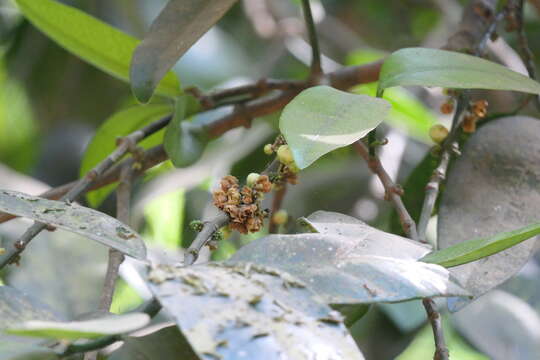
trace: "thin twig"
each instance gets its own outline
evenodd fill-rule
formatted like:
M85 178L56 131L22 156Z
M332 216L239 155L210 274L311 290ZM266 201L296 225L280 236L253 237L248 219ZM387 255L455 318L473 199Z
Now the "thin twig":
M279 228L279 224L275 223L274 220L274 214L280 210L282 206L283 201L286 194L287 188L287 184L285 183L283 184L282 184L280 189L275 192L273 198L272 207L269 224L269 233L273 234L277 232Z
M118 139L118 146L110 155L91 170L82 178L71 187L69 191L59 199L62 201L71 202L76 200L90 188L102 174L114 165L118 161L129 151L133 150L136 144L143 139L165 127L170 122L171 117L167 116L132 133L125 137ZM46 229L47 225L39 222L35 222L13 245L5 249L7 251L0 258L0 269L8 264L16 261L24 250L34 237L38 235L42 230Z
M321 65L321 58L319 44L317 35L316 28L312 14L309 0L302 0L302 4L305 21L307 27L309 40L312 50L311 70L311 74L310 74L312 78L318 78L323 72Z
M198 233L196 237L192 243L186 251L184 257L184 266L192 265L197 259L199 255L201 249L212 239L213 234L217 231L223 226L229 223L230 220L228 215L224 212L220 211L220 212L215 218L210 221L204 223L203 229Z
M99 306L99 310L109 311L112 301L118 276L120 266L124 260L124 256L122 252L111 248L109 251L108 265ZM133 170L131 166L127 166L122 170L119 185L117 189L117 219L127 225L129 225L131 196L133 176Z
M356 141L353 145L356 150L365 161L370 169L380 180L385 190L385 199L391 201L398 214L402 228L407 236L412 239L418 240L418 235L416 229L416 225L403 203L401 196L403 192L402 188L394 182L385 170L377 156L372 157L370 156L368 147L361 141Z
M442 323L441 315L436 309L436 305L432 298L424 298L422 302L427 314L428 319L430 322L434 335L436 351L433 360L449 360L449 353L448 349L446 345Z

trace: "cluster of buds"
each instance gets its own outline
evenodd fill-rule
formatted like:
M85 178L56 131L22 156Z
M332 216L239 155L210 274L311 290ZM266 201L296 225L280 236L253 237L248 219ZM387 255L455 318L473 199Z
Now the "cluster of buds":
M270 192L272 188L272 184L267 176L252 173L247 177L247 185L240 188L239 182L237 178L230 175L226 176L221 180L220 189L214 191L213 195L214 205L221 210L228 214L230 219L230 228L235 229L244 234L251 232L257 232L262 228L263 220L267 215L266 211L261 209L261 202L264 193Z
M476 101L471 101L469 105L468 111L463 120L462 128L465 133L472 133L476 131L476 124L478 120L485 117L487 113L488 104L487 100L478 100Z

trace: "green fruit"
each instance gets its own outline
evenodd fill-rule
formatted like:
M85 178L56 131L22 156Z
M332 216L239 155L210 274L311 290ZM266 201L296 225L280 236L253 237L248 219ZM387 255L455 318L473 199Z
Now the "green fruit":
M266 144L264 147L264 153L267 155L272 155L274 151L273 148L272 144Z
M272 222L278 225L283 225L287 223L288 219L288 214L286 210L282 209L281 209L272 215Z
M254 186L260 177L260 174L256 173L251 173L247 176L246 180L246 184L251 187Z
M288 145L281 145L278 149L277 151L277 155L280 162L286 165L288 165L294 163L294 160L293 155Z

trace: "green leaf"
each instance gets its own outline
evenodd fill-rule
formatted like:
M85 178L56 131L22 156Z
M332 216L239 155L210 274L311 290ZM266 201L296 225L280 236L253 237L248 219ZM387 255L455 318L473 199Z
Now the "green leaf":
M147 102L151 98L156 86L166 73L189 48L223 16L237 0L170 0L151 26L149 31L133 55L130 72L130 78L134 95L140 102Z
M331 88L327 86L316 86L303 91L290 102L284 109L280 118L280 129L292 151L296 164L300 169L304 169L322 156L331 151L351 144L364 136L387 118L390 106L387 101L369 96L352 94Z
M179 168L188 166L196 162L201 156L208 142L208 139L205 133L204 126L204 115L197 114L189 120L185 119L186 113L187 101L186 97L180 97L177 101L174 116L172 120L166 128L164 139L164 147L174 166Z
M472 262L500 252L535 236L540 234L540 222L513 231L500 233L490 237L484 238L480 238L462 242L444 249L433 252L419 260L428 263L438 264L447 268Z
M133 54L140 41L105 23L74 8L52 0L15 0L21 11L31 23L64 48L103 71L124 81L129 81L129 65ZM182 92L176 75L169 72L157 88L157 93L172 97L179 96Z
M143 106L134 106L118 111L110 117L101 125L88 145L82 160L79 174L82 178L95 166L116 149L116 138L125 136L155 121L168 115L172 114L173 110L172 106L165 104L150 104ZM117 185L110 185L88 193L87 196L88 201L92 207L98 207L103 200L104 200ZM159 132L138 143L140 147L147 148L161 144L163 137L163 132Z
M468 140L462 150L462 155L455 160L448 172L445 189L440 200L437 228L438 249L448 248L473 238L481 238L490 239L498 233L515 230L540 221L540 162L536 161L540 152L540 121L535 118L520 116L511 116L493 120L478 129ZM530 239L484 259L449 269L473 295L479 296L509 279L523 267L536 249L536 241Z
M405 48L392 53L385 61L382 67L379 79L379 93L390 87L418 85L423 86L436 86L448 88L509 90L536 94L540 94L540 83L496 63L473 56L451 51L423 48Z
M426 267L416 260L429 252L428 248L404 238L377 230L354 218L336 213L319 211L302 221L319 233L311 234L281 235L271 235L254 241L243 247L230 258L230 262L249 262L272 267L285 271L303 281L329 304L366 304L382 302L396 302L419 298L437 296L464 296L468 295L455 280L446 269L440 266Z
M116 219L105 214L79 205L75 203L69 203L44 199L14 191L0 190L0 210L7 213L28 218L76 233L115 249L128 255L140 260L146 259L146 249L143 241L137 233Z
M211 263L188 267L158 266L149 273L148 282L150 289L175 322L200 358L229 360L246 359L259 359L263 353L266 360L319 358L341 360L360 360L364 358L344 326L340 314L321 303L313 292L292 276L278 270L253 264L228 264ZM298 349L303 350L298 356Z
M22 336L75 340L80 339L90 339L110 335L121 334L137 330L145 326L150 322L150 318L147 314L141 313L133 313L129 314L110 316L84 321L59 322L34 320L25 322L19 326L10 328L6 330L7 333Z
M182 242L182 235L184 215L185 199L185 189L180 189L172 192L164 194L150 201L144 208L145 219L148 226L148 237L152 244L160 246L169 250L177 250Z
M19 343L13 342L0 342L0 360L54 360L59 359L59 356L51 349L43 346L39 346L30 344Z

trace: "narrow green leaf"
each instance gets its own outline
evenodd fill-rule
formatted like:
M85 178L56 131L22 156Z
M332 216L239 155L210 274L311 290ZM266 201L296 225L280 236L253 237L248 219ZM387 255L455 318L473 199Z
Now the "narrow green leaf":
M303 91L290 102L284 109L280 118L280 129L292 151L296 165L301 169L306 168L323 155L333 150L349 145L363 137L381 123L387 116L391 106L387 101L369 96L352 94L331 88L327 86L316 86Z
M203 126L203 115L196 115L189 120L185 119L187 108L187 101L186 97L180 97L177 101L174 116L172 120L166 128L164 139L164 147L168 155L175 167L185 167L190 165L197 161L201 156L205 148L208 141Z
M53 0L15 0L21 11L31 23L64 48L103 71L124 81L129 81L129 66L132 56L140 41L133 37L77 9ZM182 93L176 74L169 72L156 89L159 94L174 97Z
M173 110L172 105L162 104L150 104L143 106L134 106L118 111L106 120L99 128L90 142L87 147L81 163L80 174L81 178L85 175L96 165L116 149L116 140L118 137L125 136L140 128L168 115L172 114ZM87 198L92 207L97 207L110 193L117 186L110 185L88 193ZM149 148L162 143L163 136L163 132L159 132L142 141L139 145L144 148Z
M156 86L163 77L184 53L226 13L237 0L170 0L154 22L149 31L134 53L131 65L130 76L133 92L139 101L146 102L150 99Z
M62 339L69 339L73 340L98 338L103 336L121 334L137 330L145 326L150 322L150 318L147 314L141 313L133 313L129 314L110 316L84 321L59 322L47 321L25 321L22 325L5 330L7 333L22 336Z
M379 80L379 93L389 87L418 85L423 86L436 86L450 88L509 90L536 94L540 94L540 84L525 76L493 62L477 57L456 52L425 48L405 48L395 52L388 57L382 67Z
M437 264L447 267L451 267L460 265L484 258L502 251L518 244L534 236L540 234L540 222L513 231L500 233L491 237L475 239L459 243L444 249L433 252L420 259L420 261Z
M115 249L137 259L146 260L146 249L143 241L137 233L116 219L105 214L79 205L75 203L69 203L44 199L14 191L0 190L0 210L7 213L28 218L76 233Z

